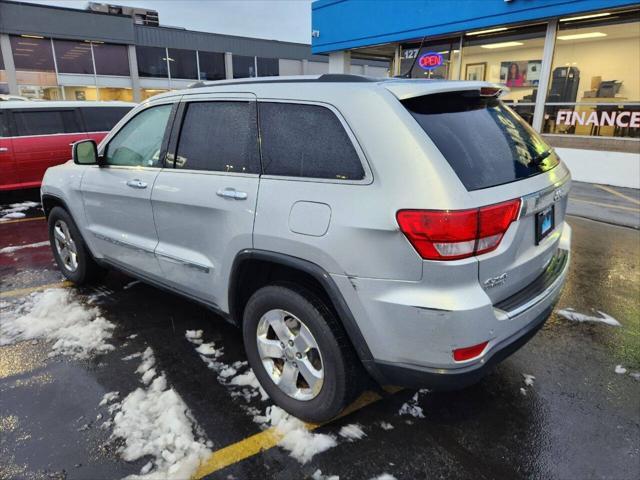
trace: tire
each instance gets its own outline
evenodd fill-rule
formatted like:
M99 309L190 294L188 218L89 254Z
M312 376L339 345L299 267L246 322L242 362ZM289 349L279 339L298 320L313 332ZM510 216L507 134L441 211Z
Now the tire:
M249 363L261 385L275 403L289 413L307 422L324 422L338 415L359 393L363 372L358 359L340 323L325 303L310 291L296 285L283 284L266 286L255 292L246 304L243 317L243 335L245 348ZM300 321L312 336L311 340L303 344L316 343L318 352L313 349L308 350L299 357L294 346L283 352L281 361L268 359L266 367L258 347L258 334L270 342L280 340L272 327L264 337L264 326L273 324L263 319L270 318L278 324L280 315L284 315L285 322L295 325ZM302 386L293 394L287 393L277 385L272 375L284 377L286 363L294 364L298 371L296 386ZM306 378L302 373L303 366L311 364L322 367L322 381L311 388L312 382L306 382L310 369L305 367ZM308 333L303 334L301 325L298 333L292 337L296 342L303 337L308 338ZM287 333L295 333L295 328Z
M54 207L48 217L48 224L49 238L54 258L59 268L65 277L77 285L92 283L102 279L107 271L99 265L92 256L70 214L63 207ZM75 268L72 267L74 263L68 253L75 251ZM65 239L56 236L56 232L65 234Z

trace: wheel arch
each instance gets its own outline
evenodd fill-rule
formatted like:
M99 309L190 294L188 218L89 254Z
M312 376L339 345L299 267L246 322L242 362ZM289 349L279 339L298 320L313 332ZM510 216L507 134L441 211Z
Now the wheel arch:
M58 206L63 208L71 215L72 215L71 211L64 200L59 197L55 195L49 194L43 194L41 198L42 208L45 214L45 217L48 218L51 211L54 207Z
M321 267L306 260L280 253L253 249L247 249L239 253L234 260L231 272L229 286L229 313L234 322L238 325L242 325L242 318L246 302L253 292L265 285L280 281L293 281L310 289L327 302L327 306L333 310L346 332L360 360L369 373L375 377L373 357L350 309L336 284L328 273Z

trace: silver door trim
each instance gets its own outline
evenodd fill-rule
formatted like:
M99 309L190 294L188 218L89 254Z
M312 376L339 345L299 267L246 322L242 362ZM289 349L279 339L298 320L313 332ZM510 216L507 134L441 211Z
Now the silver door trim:
M159 257L161 257L172 262L180 264L187 267L192 268L207 274L210 272L210 268L206 266L179 258L165 253L156 251L155 254Z
M104 241L106 241L115 245L122 246L128 248L145 253L153 254L155 253L152 249L148 249L143 247L119 240L113 238L96 232L92 232L93 236Z

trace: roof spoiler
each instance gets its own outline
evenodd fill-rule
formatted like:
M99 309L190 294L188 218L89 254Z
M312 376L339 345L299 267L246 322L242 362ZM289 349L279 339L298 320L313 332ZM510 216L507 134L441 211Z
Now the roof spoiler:
M421 96L442 93L452 92L479 91L480 96L493 97L498 97L502 94L510 90L503 85L489 82L467 81L443 81L421 80L403 80L401 81L390 81L380 83L400 100L404 100Z

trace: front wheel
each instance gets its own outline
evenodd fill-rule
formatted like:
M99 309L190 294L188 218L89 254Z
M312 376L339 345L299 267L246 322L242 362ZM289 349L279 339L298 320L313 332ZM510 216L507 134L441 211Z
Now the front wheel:
M248 360L261 385L276 404L291 414L305 421L323 422L337 415L358 392L358 361L341 325L324 302L308 290L292 285L272 285L261 288L252 295L245 308L243 320L243 337Z
M48 221L49 238L54 257L58 266L66 278L78 285L84 284L101 279L106 271L96 263L88 249L75 223L68 212L60 207L54 207L49 214Z

